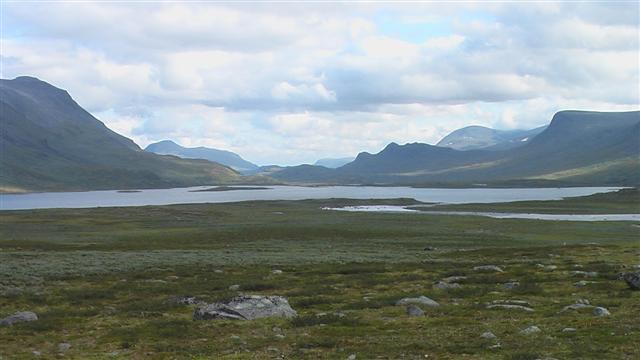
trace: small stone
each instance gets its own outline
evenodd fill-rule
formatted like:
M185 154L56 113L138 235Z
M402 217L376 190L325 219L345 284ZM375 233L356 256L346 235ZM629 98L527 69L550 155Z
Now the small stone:
M422 250L427 251L434 251L438 248L431 246L427 246Z
M501 348L501 344L496 344L489 346L489 349L499 349Z
M407 305L406 311L407 315L411 317L420 317L425 315L424 311L417 306L415 305L409 305L408 307Z
M609 316L611 315L607 308L601 307L595 307L593 310L593 314L598 317L602 317Z
M590 282L585 280L581 280L576 282L575 281L574 286L578 287L582 287L586 286L590 283L592 282Z
M71 348L71 344L64 342L58 344L58 352L60 353L64 353L70 349Z
M497 339L497 336L491 332L489 331L485 332L480 335L481 338L491 340Z
M224 273L224 271L219 269L215 269L217 270L214 270L214 273L220 274Z
M178 280L179 278L180 277L173 275L169 275L171 276L167 276L166 279L169 280Z
M284 339L286 336L282 334L276 334L275 337L279 339Z
M625 273L622 275L622 279L626 282L630 289L635 290L640 290L640 272L635 273L629 272L631 273Z
M524 306L519 305L505 304L497 304L495 305L489 305L485 308L490 309L507 309L511 310L511 309L527 311L528 312L532 312L536 311L532 308Z
M520 285L520 283L516 281L512 282L508 282L503 284L503 287L508 290L512 290L516 288Z
M500 272L500 273L504 272L501 268L495 265L484 265L480 266L477 266L472 269L475 271L487 272L491 271L496 272Z
M347 360L356 360L357 358L355 354L350 354L347 358Z
M578 331L574 328L567 327L567 328L562 329L562 332L567 333L572 332L574 332Z
M599 273L595 272L576 271L571 271L568 273L572 276L577 277L597 277Z
M521 334L526 335L530 335L532 334L541 332L541 329L538 327L534 325L532 325L520 331Z
M442 290L453 289L457 289L461 288L461 285L457 283L454 282L452 283L441 281L437 281L439 282L434 283L433 288L436 289Z
M457 283L463 280L467 280L467 276L451 276L449 277L448 277L441 279L441 282L452 283Z
M229 288L228 289L232 291L236 291L240 290L240 285L236 284L229 286Z
M28 311L24 311L22 312L17 312L11 315L0 320L0 326L11 326L14 324L24 322L29 322L38 320L38 316L34 312Z
M413 304L422 305L430 307L438 307L439 303L425 296L419 296L421 297L411 298L404 298L397 301L396 304L397 306Z
M275 269L270 272L275 275L282 274L283 272L284 271L277 269Z
M32 351L32 354L35 356L40 356L43 354L39 351L34 351L36 350Z

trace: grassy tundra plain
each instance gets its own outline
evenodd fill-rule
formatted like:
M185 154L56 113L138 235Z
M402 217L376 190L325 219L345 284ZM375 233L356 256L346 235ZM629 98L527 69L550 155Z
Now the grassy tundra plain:
M582 222L526 220L420 214L351 213L320 210L325 206L376 204L412 205L415 201L407 199L365 201L334 199L306 201L280 201L85 209L64 209L0 212L0 318L22 310L36 311L40 320L0 328L0 358L161 359L165 358L194 359L346 359L353 354L358 359L640 359L640 291L631 291L617 275L640 263L640 224L632 222ZM170 300L187 294L207 302L231 298L238 294L285 295L299 316L292 319L273 318L248 321L215 320L192 321L193 306L176 304ZM504 204L468 205L463 210L554 212L638 212L638 190L626 190L619 193L559 201ZM404 307L394 305L400 298L425 295L441 304L436 308L424 308L425 317L408 317ZM610 310L611 316L595 317L590 309L560 313L561 309L581 299ZM485 304L495 300L524 300L536 311L487 309ZM458 288L434 289L433 283L450 276L463 276ZM474 266L497 265L505 272L474 272ZM542 331L527 335L520 331L535 324ZM490 330L498 338L490 339L479 336ZM573 271L596 272L587 279ZM521 285L509 290L503 284L517 281ZM239 285L239 290L228 290L231 285Z

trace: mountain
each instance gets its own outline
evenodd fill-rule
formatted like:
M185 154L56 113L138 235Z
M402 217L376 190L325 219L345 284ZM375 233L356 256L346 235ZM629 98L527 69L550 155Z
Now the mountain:
M283 181L308 182L387 184L432 184L467 185L477 183L487 184L572 185L640 185L640 111L617 112L562 111L555 114L549 126L522 146L506 149L482 149L465 151L419 143L400 145L392 143L376 154L360 153L354 161L337 169L293 167L284 169L270 175Z
M521 146L532 139L541 132L545 130L546 126L544 126L529 130L498 130L480 126L469 126L454 131L438 142L436 146L452 148L458 150L488 149L489 150L502 150Z
M182 158L193 159L204 159L224 165L242 173L255 173L260 169L257 165L245 160L237 154L229 151L215 149L204 147L199 147L189 148L181 146L170 140L164 140L147 146L144 151L150 152L162 155L174 155Z
M342 166L348 163L353 161L355 159L352 157L346 157L344 158L326 158L317 160L314 164L316 166L322 166L328 168L337 168Z
M216 184L237 180L241 176L230 168L203 160L185 160L172 156L162 156L142 151L133 141L112 131L76 103L67 92L33 77L19 77L12 80L0 80L0 120L1 124L0 191L25 191L153 188Z

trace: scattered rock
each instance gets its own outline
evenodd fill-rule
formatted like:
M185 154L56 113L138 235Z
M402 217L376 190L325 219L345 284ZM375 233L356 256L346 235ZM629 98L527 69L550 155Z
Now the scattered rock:
M557 269L558 268L556 265L552 265L536 264L536 266L544 271L553 271Z
M524 300L511 300L507 299L509 300L494 300L486 304L489 305L504 304L517 305L526 306L530 307L531 306L529 302Z
M10 326L16 323L29 322L38 320L37 316L34 312L26 311L21 312L17 312L11 315L0 320L0 326Z
M232 291L236 291L240 290L240 285L236 284L229 286L229 288L228 289Z
M219 269L215 269L217 270L214 270L214 273L220 274L224 273L224 271Z
M520 283L516 281L512 282L508 282L503 284L503 287L508 290L512 290L520 286Z
M411 298L404 298L397 301L396 304L397 306L414 304L418 305L422 305L430 307L438 307L439 303L425 296L419 296L421 297Z
M32 350L32 354L37 357L41 356L43 354L39 351L34 350L33 352Z
M567 333L572 332L574 332L578 331L574 328L567 327L567 328L562 329L562 332Z
M287 337L283 334L276 334L275 337L279 339L283 339Z
M623 273L622 278L632 290L640 290L640 272L632 273L634 272L631 272L627 273Z
M532 308L528 307L519 305L503 304L498 304L496 305L489 305L485 308L490 309L512 309L523 310L529 312L531 312L536 311Z
M167 302L171 304L180 305L196 305L203 304L203 301L197 300L196 298L192 296L187 295L185 296L178 296L170 298Z
M179 278L180 277L173 275L169 275L171 276L167 276L166 279L169 280L178 280Z
M520 331L521 334L526 335L530 335L532 334L541 332L541 329L538 327L534 325L532 325Z
M270 272L275 275L282 274L283 272L284 271L277 269L275 269Z
M444 290L451 289L457 289L461 288L461 285L457 283L454 282L452 283L441 281L437 281L439 282L434 283L433 288L436 289Z
M347 358L347 360L356 360L357 358L355 354L350 354Z
M424 316L425 313L424 312L422 309L415 305L409 305L408 307L407 305L406 311L407 315L411 317L419 317Z
M487 272L491 271L496 272L500 272L500 273L504 272L501 268L495 265L483 265L481 266L477 266L472 269L475 271L480 271Z
M284 317L289 318L297 315L296 311L292 309L286 298L278 296L267 296L251 295L249 296L238 296L226 303L220 302L209 304L196 309L193 316L194 320L225 319L250 320L267 317Z
M427 251L434 251L438 248L431 246L427 246L422 250Z
M573 304L565 306L560 312L560 313L565 312L571 310L579 310L587 308L591 308L594 306L590 305L590 304L588 300L584 299L579 299Z
M602 317L609 316L611 315L607 308L601 307L595 307L593 310L593 315L598 317Z
M599 273L595 272L577 271L571 271L568 273L572 276L577 277L597 277Z
M465 276L452 276L448 277L441 279L441 282L452 283L457 283L461 281L465 280L468 278Z
M64 353L70 349L71 348L71 344L64 342L63 343L59 343L57 348L59 353Z
M489 349L499 349L501 348L501 344L496 344L489 346Z
M581 280L574 283L574 286L579 287L583 287L589 285L587 284L595 283L591 281Z
M489 331L488 331L481 334L480 337L484 339L493 340L497 339L497 336L491 332Z

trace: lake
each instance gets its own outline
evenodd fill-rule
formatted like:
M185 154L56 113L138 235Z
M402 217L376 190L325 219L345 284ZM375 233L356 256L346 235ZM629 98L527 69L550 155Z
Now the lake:
M501 189L483 188L461 189L399 187L343 186L304 187L298 186L270 186L266 189L252 189L228 191L200 191L210 190L210 186L166 189L152 189L136 191L107 191L59 192L16 194L0 194L0 210L11 210L58 208L79 208L129 206L161 205L191 203L215 203L257 200L292 200L338 198L368 199L411 198L424 202L451 203L451 204L505 202L529 200L556 200L566 197L581 196L619 190L615 187L534 188Z

